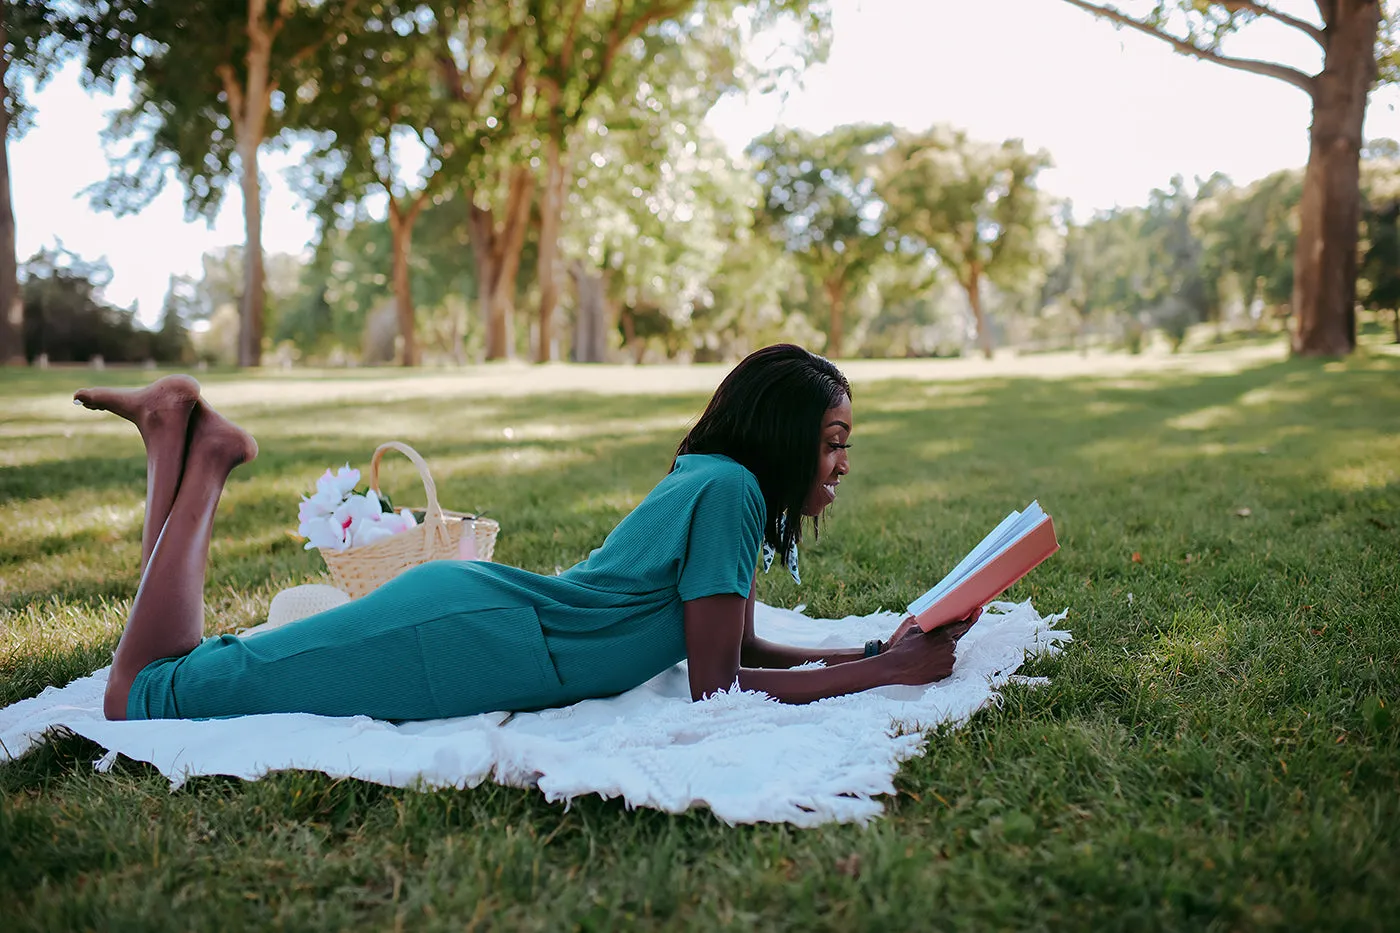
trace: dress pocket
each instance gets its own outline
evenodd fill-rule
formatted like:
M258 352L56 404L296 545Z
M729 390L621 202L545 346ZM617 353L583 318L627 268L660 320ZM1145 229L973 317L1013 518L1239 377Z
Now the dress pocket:
M469 611L418 624L416 631L428 685L441 717L454 717L501 710L522 710L554 705L563 687L547 648L537 614L531 607L510 607Z

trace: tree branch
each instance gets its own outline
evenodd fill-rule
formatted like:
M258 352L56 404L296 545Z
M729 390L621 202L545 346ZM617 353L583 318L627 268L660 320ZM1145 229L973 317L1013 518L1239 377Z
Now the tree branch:
M1262 17L1270 18L1304 32L1312 38L1320 45L1325 46L1325 33L1324 29L1271 7L1264 3L1242 1L1234 3L1230 6L1250 12Z
M561 49L559 60L562 69L566 70L572 65L572 54L578 27L586 4L586 0L577 0L576 4L565 35Z
M330 27L323 31L318 38L298 50L288 58L288 67L294 67L298 65L325 44L327 40L335 36L337 23L344 25L348 20L356 5L357 0L347 0L342 7L339 17L331 22Z
M1210 50L1200 48L1187 41L1167 33L1152 25L1129 16L1114 8L1080 0L1063 0L1093 15L1136 30L1148 35L1165 41L1181 53L1230 68L1275 78L1297 86L1312 96L1315 91L1315 78L1290 67L1270 62L1226 56Z
M244 110L244 96L231 64L227 63L222 63L214 69L222 81L225 93L228 98L230 115L235 125L235 134L242 134L242 125L246 117Z
M623 31L622 26L622 4L619 3L612 22L598 69L587 80L572 114L572 123L580 118L588 102L610 76L616 54L624 44L639 36L647 26L680 14L688 6L683 1L672 5L654 7L639 15Z

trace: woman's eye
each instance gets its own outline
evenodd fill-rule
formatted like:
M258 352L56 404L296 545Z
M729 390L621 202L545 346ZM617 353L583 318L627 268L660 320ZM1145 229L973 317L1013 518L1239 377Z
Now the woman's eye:
M842 450L849 449L853 446L849 443L843 444L834 442L830 442L829 447L833 450Z

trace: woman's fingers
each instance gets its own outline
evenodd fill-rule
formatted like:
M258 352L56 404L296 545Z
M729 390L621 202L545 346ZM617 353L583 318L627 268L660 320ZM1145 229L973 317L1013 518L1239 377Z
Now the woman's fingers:
M891 646L896 643L917 626L914 616L911 615L904 618L889 639L888 644Z

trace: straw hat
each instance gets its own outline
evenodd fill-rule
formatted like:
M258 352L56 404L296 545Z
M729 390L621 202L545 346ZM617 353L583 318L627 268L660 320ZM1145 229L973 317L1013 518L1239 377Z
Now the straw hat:
M350 601L350 597L342 590L326 584L308 584L289 588L276 594L271 601L266 622L244 633L251 634L270 630L311 615L341 606Z

